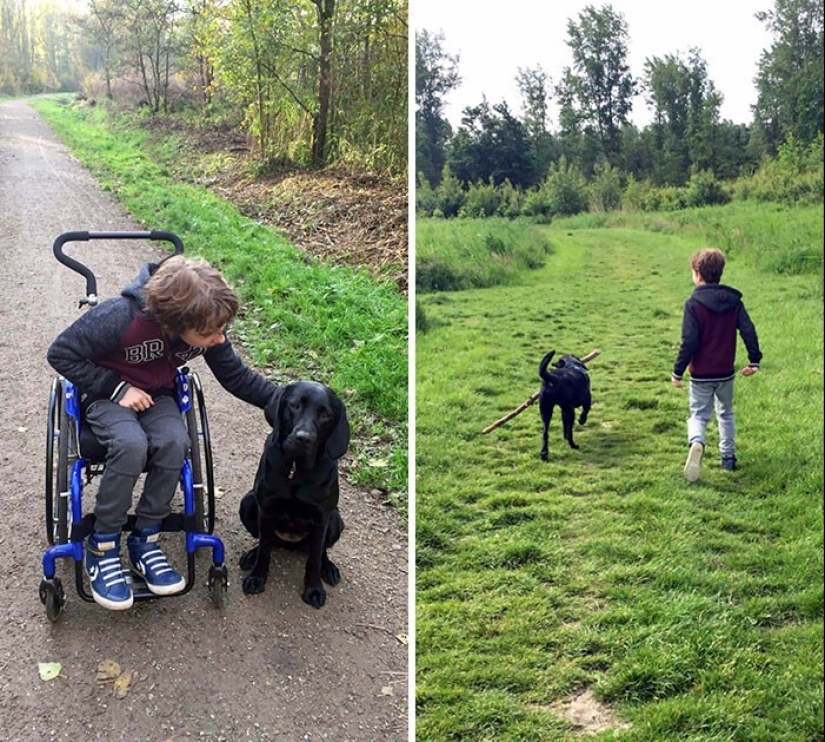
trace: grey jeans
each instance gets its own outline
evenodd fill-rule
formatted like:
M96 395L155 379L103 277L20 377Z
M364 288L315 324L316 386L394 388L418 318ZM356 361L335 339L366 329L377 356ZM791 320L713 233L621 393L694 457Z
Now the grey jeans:
M132 505L133 491L139 477L147 470L143 491L135 509L137 530L157 525L168 515L189 445L189 437L178 407L173 397L156 397L154 406L139 413L108 400L95 401L86 412L86 419L91 429L107 451L105 466L99 485L94 512L96 520L95 529L97 533L114 533L122 530Z
M690 381L689 402L690 417L687 422L688 443L698 442L705 444L706 429L713 412L715 412L719 434L719 448L721 456L726 457L735 456L735 435L736 431L733 407L733 379L717 382Z

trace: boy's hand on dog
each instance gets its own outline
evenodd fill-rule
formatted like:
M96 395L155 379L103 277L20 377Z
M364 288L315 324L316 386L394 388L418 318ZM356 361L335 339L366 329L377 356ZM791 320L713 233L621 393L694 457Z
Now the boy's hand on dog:
M123 395L118 404L138 412L145 411L154 405L154 400L149 394L142 390L132 386L130 386Z

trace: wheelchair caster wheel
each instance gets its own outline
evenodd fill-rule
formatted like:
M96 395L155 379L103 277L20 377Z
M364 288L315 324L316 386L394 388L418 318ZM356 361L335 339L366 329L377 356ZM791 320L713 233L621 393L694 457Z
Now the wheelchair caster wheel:
M44 578L41 582L39 592L41 602L45 605L47 617L50 622L55 622L59 616L63 606L66 602L66 596L59 578L55 577L50 579Z
M225 564L217 565L213 564L209 572L208 586L210 590L213 604L216 608L220 608L224 605L226 593L228 585L228 571Z

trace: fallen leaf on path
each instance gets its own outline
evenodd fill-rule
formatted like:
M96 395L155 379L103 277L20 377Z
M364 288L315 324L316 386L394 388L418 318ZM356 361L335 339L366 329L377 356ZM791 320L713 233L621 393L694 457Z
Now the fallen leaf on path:
M137 680L137 673L129 671L124 671L114 680L113 694L115 697L120 699L125 698L131 688Z
M62 669L62 665L59 663L39 663L38 667L40 678L44 681L48 681L60 676Z
M121 668L117 662L110 660L103 660L98 665L97 682L105 682L117 678L121 673Z

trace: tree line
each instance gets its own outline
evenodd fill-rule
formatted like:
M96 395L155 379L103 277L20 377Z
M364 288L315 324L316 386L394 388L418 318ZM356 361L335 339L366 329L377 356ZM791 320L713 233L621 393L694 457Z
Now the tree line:
M140 108L153 115L184 111L204 120L225 122L245 128L255 142L257 155L265 165L284 162L316 167L337 164L351 166L380 175L399 176L406 172L408 115L407 90L408 29L406 0L273 0L88 0L68 9L65 4L43 2L33 7L24 0L0 0L0 96L65 91Z
M715 87L699 49L645 59L643 78L635 79L628 68L629 29L623 15L609 6L587 6L567 26L567 43L572 53L572 65L563 69L556 85L543 67L519 68L516 81L523 107L519 116L504 102L492 104L485 99L464 109L456 132L444 116L445 97L460 84L459 57L448 52L443 34L420 30L415 34L416 62L415 114L417 201L421 214L456 215L470 203L470 212L486 212L494 200L498 214L575 213L588 207L615 208L629 189L636 200L668 200L685 205L698 198L704 203L722 202L732 194L724 183L755 176L769 158L802 160L800 172L818 168L818 198L822 201L823 62L823 6L820 0L775 0L772 10L756 14L773 36L773 44L760 55L755 83L758 95L751 124L736 124L719 118L722 93ZM642 92L652 113L652 123L640 129L630 122L633 99ZM557 103L558 121L549 121L550 99Z

